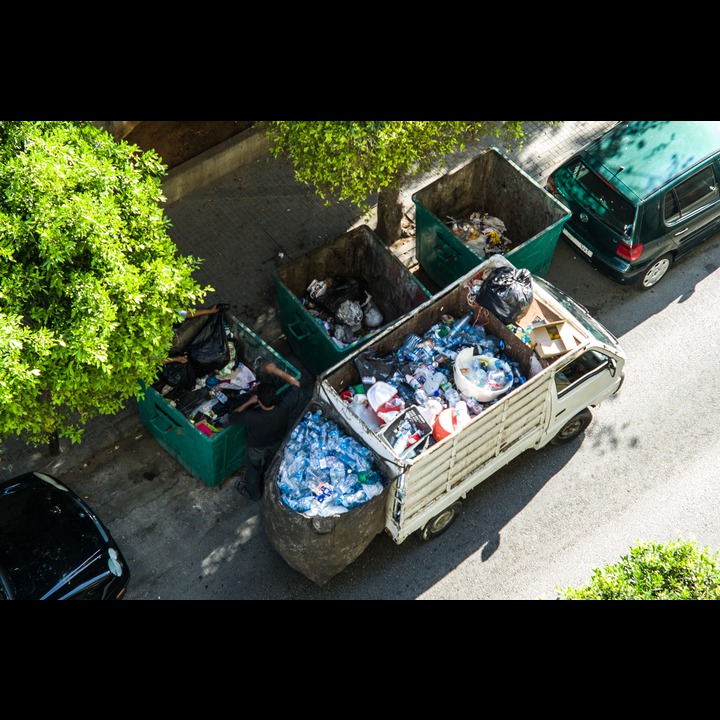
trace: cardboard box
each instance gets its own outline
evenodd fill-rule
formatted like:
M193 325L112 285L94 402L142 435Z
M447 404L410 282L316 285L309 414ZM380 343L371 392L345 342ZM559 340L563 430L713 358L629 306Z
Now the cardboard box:
M531 329L530 334L533 348L540 358L546 358L561 355L576 347L578 342L573 334L571 327L564 321L536 325Z

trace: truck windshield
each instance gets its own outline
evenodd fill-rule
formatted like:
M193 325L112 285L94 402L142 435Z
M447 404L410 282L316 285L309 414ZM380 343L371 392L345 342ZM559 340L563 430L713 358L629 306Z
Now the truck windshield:
M533 281L541 287L558 302L592 335L598 340L610 346L618 345L618 341L612 333L599 323L592 318L584 307L562 291L541 278L537 276L533 276Z

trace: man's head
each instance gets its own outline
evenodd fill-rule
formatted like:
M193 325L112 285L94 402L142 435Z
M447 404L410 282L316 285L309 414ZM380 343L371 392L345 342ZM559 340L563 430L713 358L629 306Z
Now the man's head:
M256 389L256 393L259 403L266 408L271 408L275 406L277 401L276 389L270 383L264 382L260 382Z

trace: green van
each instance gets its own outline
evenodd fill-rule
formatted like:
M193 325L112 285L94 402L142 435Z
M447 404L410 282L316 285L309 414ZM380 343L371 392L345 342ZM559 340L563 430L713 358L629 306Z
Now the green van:
M546 188L572 211L563 229L563 235L594 267L613 280L623 284L633 284L640 289L650 289L665 275L674 261L702 241L720 231L720 121L627 121L621 122L590 143L551 173Z

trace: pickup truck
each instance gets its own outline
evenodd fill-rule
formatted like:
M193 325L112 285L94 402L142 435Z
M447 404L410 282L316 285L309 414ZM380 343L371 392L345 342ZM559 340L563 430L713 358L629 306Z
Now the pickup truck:
M495 256L386 328L373 342L324 372L317 379L309 409L320 408L346 432L371 450L386 481L385 491L365 504L338 516L309 518L282 504L275 481L284 452L282 447L267 475L264 502L264 524L270 542L288 564L321 586L363 553L376 534L385 531L397 545L414 533L428 541L446 530L461 511L462 502L473 488L525 451L570 442L583 433L592 420L592 410L622 387L626 356L613 334L586 311L580 304L542 278L532 275L532 301L512 329L488 310L485 331L503 340L505 357L517 364L526 381L487 405L466 424L410 458L406 452L398 453L377 428L372 428L355 413L341 393L362 382L355 358L369 348L382 357L397 350L409 334L422 335L447 314L459 318L472 309L468 289L497 265L515 267L503 256ZM524 338L514 331L518 326L528 331Z

